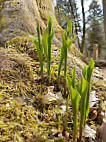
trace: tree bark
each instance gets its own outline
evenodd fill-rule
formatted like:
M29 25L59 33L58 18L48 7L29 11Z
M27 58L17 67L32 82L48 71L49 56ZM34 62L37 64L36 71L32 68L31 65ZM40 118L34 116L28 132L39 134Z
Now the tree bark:
M74 15L73 4L71 0L69 0L70 8L71 6L71 11L72 23L72 35L74 35L73 25Z
M76 36L78 34L77 27L75 19L76 18L74 12L73 5L71 0L69 0L69 1L71 8L72 20L73 18L75 24L75 28ZM77 36L77 40L78 44L80 50L81 49L80 42L79 43L79 38ZM72 35L74 31L73 30L72 28Z
M83 21L83 32L82 39L81 50L80 50L82 54L84 52L85 40L85 31L86 33L85 28L85 17L84 4L84 0L81 0L82 9Z
M103 0L103 9L104 21L104 26L105 38L106 40L106 0Z
M36 29L37 23L40 22L41 30L42 34L43 33L47 25L48 19L48 15L50 15L53 20L53 27L55 31L55 36L58 38L62 37L60 35L63 31L61 27L59 25L55 17L53 6L53 0L2 0L2 3L0 0L0 18L1 20L3 16L4 17L1 23L0 24L0 43L1 45L5 45L6 42L17 37L28 37L28 33L29 34L37 36Z

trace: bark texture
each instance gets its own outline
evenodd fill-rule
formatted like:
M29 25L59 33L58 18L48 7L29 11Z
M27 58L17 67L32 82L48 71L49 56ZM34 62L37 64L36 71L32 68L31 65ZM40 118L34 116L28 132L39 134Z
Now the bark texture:
M105 36L105 40L106 38L106 0L103 0L103 9L104 21L104 26Z
M84 0L81 0L82 11L83 21L83 32L82 39L82 43L80 51L82 54L84 52L85 40L85 31L86 33L85 28L85 17L84 4Z
M52 17L53 21L53 25L55 32L55 34L59 39L60 35L59 33L63 32L62 28L59 26L57 22L54 14L53 5L53 1L51 0L2 0L2 2L0 2L0 19L4 18L0 24L0 44L4 44L8 41L9 41L14 38L22 36L26 37L28 33L36 36L36 27L39 20L41 27L41 32L43 33L45 28L47 24L48 19L48 15L50 15Z

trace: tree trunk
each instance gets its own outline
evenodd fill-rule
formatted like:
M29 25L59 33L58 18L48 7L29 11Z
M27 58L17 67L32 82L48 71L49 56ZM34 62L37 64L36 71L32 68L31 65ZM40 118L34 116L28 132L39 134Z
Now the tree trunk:
M56 20L53 7L53 0L3 0L1 1L0 2L0 18L1 20L3 16L3 19L1 23L0 24L0 43L1 45L5 45L6 42L17 37L23 36L24 37L28 37L28 33L32 35L33 35L37 36L36 31L36 27L39 20L41 27L41 32L43 33L47 24L48 19L48 15L50 15L53 20L53 27L55 31L55 35L57 38L61 38L60 34L64 31L62 29L59 25Z
M69 0L70 6L71 8L72 20L74 20L75 28L76 36L78 34L76 22L75 17L76 19L74 12L73 5L71 0ZM79 43L79 38L77 36L77 40L79 49L81 49L80 42ZM72 33L73 34L74 34L73 31L74 32L72 28Z
M71 11L72 23L72 35L74 36L73 24L74 16L73 4L71 0L69 0L70 8L71 6Z
M103 0L103 9L104 21L104 26L105 38L106 40L106 0Z
M58 14L59 18L58 19L59 24L61 25L60 16L60 9L58 4L57 3Z
M84 52L85 40L85 18L84 5L84 0L81 0L82 11L83 19L83 30L82 41L81 50L80 50L82 54Z

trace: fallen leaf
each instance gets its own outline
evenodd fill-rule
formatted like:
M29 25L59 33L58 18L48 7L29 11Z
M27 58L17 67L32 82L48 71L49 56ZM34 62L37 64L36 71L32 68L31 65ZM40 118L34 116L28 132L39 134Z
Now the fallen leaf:
M93 90L90 94L90 108L94 106L99 100L99 99L95 97L96 93L95 89L94 92Z
M83 136L88 137L95 139L95 137L96 131L92 129L87 125L86 124L83 130Z

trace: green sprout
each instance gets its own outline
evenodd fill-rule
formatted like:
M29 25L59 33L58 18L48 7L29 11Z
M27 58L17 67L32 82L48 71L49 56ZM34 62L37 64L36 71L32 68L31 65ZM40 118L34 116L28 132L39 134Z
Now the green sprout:
M41 71L42 83L43 81L43 47L40 40L40 25L38 22L37 26L37 30L38 42L34 36L29 35L31 40L32 40L33 44L34 44L35 48L37 51L39 59Z
M54 34L54 29L52 27L52 20L49 16L48 22L48 26L45 31L42 39L42 46L44 47L45 57L46 55L47 67L48 81L48 86L50 84L50 80L51 68L51 50L52 42Z
M71 80L68 74L67 75L67 80L69 91L72 104L73 119L74 123L73 136L73 140L76 141L76 138L77 134L76 136L77 132L77 117L79 104L79 100L80 96L75 86L76 73L75 68L75 66L72 71L72 78Z
M70 20L67 25L67 30L65 32L65 36L62 35L62 45L63 45L60 51L60 60L58 70L58 83L59 85L60 73L63 62L64 60L64 95L66 95L66 81L67 67L67 59L68 49L73 42L76 38L78 35L76 35L73 39L69 40L68 40L70 35L72 31L72 20Z
M85 122L88 116L89 112L89 104L90 94L90 90L91 86L90 88L91 80L92 73L94 66L94 62L92 58L89 63L88 68L86 65L84 69L82 69L81 78L81 83L79 83L78 88L78 92L80 93L81 97L81 101L80 116L81 116L80 119L80 141L82 141L82 130L85 124Z
M82 135L82 130L85 124L86 110L87 95L88 89L88 83L86 79L84 77L82 73L81 78L81 84L78 85L78 90L80 90L81 100L80 114L80 142L82 138L81 139Z
M82 141L82 131L84 126L89 113L89 106L90 92L90 88L92 72L94 67L94 62L92 58L89 63L88 68L86 65L83 70L82 68L81 76L81 80L78 84L76 89L75 83L76 75L75 67L73 68L72 73L72 78L71 80L68 74L67 75L67 79L68 87L71 99L72 105L73 118L74 124L73 137L74 141L76 141L77 125L77 116L79 103L79 99L81 96L81 100L80 115L80 142Z

